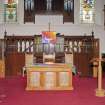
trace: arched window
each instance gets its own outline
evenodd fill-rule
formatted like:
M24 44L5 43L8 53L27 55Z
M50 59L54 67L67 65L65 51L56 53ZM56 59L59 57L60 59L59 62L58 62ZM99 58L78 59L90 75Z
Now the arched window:
M25 10L32 11L33 11L34 7L34 0L25 0Z
M64 10L67 12L71 12L73 9L73 0L64 0Z
M46 0L46 5L47 3L46 8L47 11L51 11L52 9L52 0Z
M81 23L94 23L95 19L95 8L94 10L95 4L95 0L80 0L80 19Z
M64 4L63 5L64 9L63 14L64 12L63 17L63 22L74 22L74 0L64 0Z
M17 6L18 0L5 0L4 4L5 8L4 13L4 21L7 22L11 23L12 22L17 22Z

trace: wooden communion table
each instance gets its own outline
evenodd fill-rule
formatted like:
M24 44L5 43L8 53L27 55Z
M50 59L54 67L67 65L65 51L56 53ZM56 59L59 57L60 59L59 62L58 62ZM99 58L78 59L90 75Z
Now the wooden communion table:
M72 81L72 71L70 65L66 64L58 64L54 63L56 64L37 64L27 67L26 66L27 74L27 85L26 90L73 90Z

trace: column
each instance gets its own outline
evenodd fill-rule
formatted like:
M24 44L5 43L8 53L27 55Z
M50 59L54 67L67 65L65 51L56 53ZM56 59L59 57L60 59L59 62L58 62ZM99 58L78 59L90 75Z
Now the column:
M18 22L21 24L24 24L24 0L18 0L18 4L17 13Z

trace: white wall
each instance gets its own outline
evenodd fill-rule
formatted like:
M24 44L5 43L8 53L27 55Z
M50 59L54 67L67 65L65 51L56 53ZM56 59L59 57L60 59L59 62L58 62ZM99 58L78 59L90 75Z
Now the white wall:
M3 2L2 4L3 0L0 0L0 24L2 24L3 20L3 11L2 13L3 9Z
M105 45L104 41L105 37L104 22L104 12L102 11L104 7L105 1L105 0L96 0L95 11L96 9L96 14L95 23L94 25L90 24L80 24L79 17L79 9L80 3L79 5L79 0L73 0L75 1L74 4L75 7L74 12L74 24L72 23L67 23L63 24L62 17L63 16L54 16L54 19L51 15L47 17L43 15L44 18L43 19L40 15L39 18L35 18L37 19L35 24L32 23L24 24L23 18L24 20L24 11L23 7L24 3L22 2L25 0L19 0L18 13L18 23L14 24L4 24L3 21L3 15L2 15L0 13L0 37L3 37L5 28L9 36L10 35L14 34L17 35L29 35L40 34L42 30L43 31L49 30L48 29L48 25L49 21L51 22L51 26L50 27L51 31L55 31L65 35L85 35L83 34L91 35L92 30L94 31L95 35L95 37L99 38L101 43L100 42L101 48L101 52L105 52L105 48L104 45ZM1 10L2 10L2 14L3 14L3 10L4 9L0 9Z

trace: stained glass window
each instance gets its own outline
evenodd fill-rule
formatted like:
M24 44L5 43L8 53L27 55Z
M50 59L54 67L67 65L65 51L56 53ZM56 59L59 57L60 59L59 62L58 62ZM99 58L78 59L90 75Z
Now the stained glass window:
M94 8L95 4L95 0L80 0L80 19L81 23L94 23L95 19L94 20L95 16L95 9Z
M4 7L5 5L4 16L4 21L7 22L16 22L17 20L17 6L18 0L5 0Z

